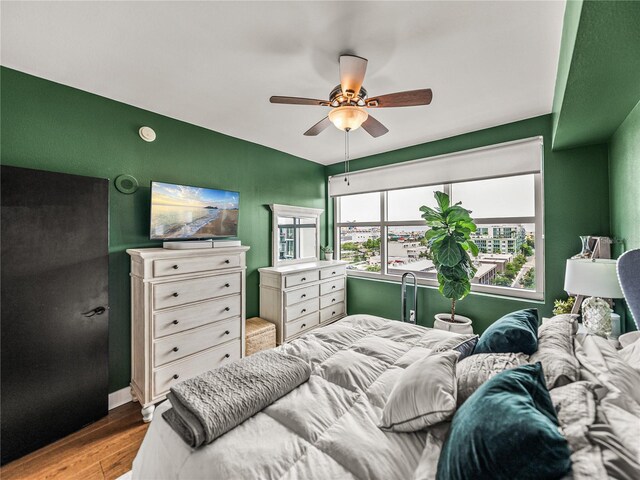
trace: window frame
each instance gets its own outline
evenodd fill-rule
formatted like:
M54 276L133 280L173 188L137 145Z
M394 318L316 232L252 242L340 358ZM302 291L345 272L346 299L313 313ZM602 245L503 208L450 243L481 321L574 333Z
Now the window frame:
M518 299L543 301L545 292L544 211L543 173L542 169L537 173L523 174L534 176L534 217L480 218L474 218L474 222L478 225L531 224L535 225L535 262L534 266L536 282L535 290L530 290L490 285L472 284L471 293L489 294ZM389 273L387 257L388 227L397 227L425 226L425 222L421 220L405 221L387 221L387 197L390 190L380 191L380 222L341 222L340 211L340 196L331 197L333 201L334 229L334 248L337 260L342 258L340 235L342 227L380 227L380 246L381 268L380 272L370 272L347 269L347 275L353 277L388 281L400 284L403 269L392 269L400 273ZM429 287L438 287L437 281L418 276L418 284ZM452 183L443 184L443 191L450 196ZM489 178L507 178L521 175L503 175ZM411 188L430 185L416 185L412 187L405 187L401 188Z

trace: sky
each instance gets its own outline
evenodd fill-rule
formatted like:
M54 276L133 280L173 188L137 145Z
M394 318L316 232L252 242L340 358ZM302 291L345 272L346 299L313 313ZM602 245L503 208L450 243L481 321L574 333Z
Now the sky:
M239 192L234 192L204 188L171 184L156 182L152 182L152 204L191 207L199 207L214 206L220 208L233 209L238 208L239 196Z

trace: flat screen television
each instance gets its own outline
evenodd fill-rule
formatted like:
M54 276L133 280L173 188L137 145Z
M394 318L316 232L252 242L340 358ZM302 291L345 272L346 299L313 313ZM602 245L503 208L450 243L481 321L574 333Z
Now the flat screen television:
M205 239L237 236L239 212L239 192L157 182L151 182L151 205L150 238L166 240Z

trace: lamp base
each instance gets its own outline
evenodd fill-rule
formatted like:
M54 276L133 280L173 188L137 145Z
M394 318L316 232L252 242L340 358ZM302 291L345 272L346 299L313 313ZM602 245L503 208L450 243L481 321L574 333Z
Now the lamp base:
M589 333L607 338L611 334L612 330L611 312L610 305L603 299L596 297L588 297L582 304L582 313L583 325Z

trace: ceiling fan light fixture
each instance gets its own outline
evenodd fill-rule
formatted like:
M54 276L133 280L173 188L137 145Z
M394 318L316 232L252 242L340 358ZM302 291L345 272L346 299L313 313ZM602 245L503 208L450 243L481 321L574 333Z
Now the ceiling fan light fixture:
M354 106L341 106L330 111L328 115L330 121L340 130L347 131L355 130L361 126L368 118L368 113L362 108Z

